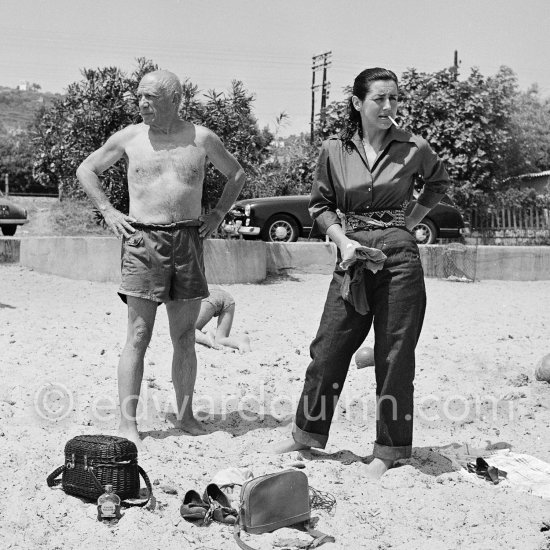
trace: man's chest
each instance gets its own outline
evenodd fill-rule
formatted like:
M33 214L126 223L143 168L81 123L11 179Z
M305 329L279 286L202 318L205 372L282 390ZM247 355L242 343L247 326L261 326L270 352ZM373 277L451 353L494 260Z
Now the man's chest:
M206 157L204 150L194 145L176 144L165 144L161 146L155 146L150 143L137 142L132 144L127 148L128 164L128 172L129 176L137 179L155 177L162 175L174 176L180 179L190 180L203 176Z

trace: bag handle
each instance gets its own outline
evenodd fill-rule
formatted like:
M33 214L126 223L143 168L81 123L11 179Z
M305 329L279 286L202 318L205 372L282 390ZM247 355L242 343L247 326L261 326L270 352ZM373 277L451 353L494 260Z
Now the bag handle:
M152 485L145 471L138 464L138 470L145 483L148 490L148 495L146 499L137 500L139 499L128 499L121 501L121 506L126 507L143 507L148 503L153 494ZM59 485L62 480L56 478L65 470L66 466L64 465L54 470L47 478L47 483L48 487L53 487ZM97 490L102 494L105 490L97 478L93 470L93 467L89 467L88 470L92 475L92 479Z
M335 542L335 538L312 528L309 521L303 523L304 528L306 529L309 535L313 537L313 540L304 548L311 549L316 548L327 542ZM241 528L240 524L238 521L234 526L234 538L239 547L243 550L256 550L256 549L248 545L240 538Z
M63 465L54 470L47 478L47 483L48 487L53 487L58 485L61 483L61 479L54 479L57 478L65 469L65 465Z
M240 538L241 528L239 522L237 522L234 526L234 530L233 535L235 540L239 547L243 550L256 550L256 549L248 545Z

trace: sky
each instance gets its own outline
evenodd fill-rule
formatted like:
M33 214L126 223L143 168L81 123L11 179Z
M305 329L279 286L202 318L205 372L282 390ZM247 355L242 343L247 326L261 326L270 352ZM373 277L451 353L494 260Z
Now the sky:
M268 126L282 136L308 131L311 111L312 56L332 51L328 79L331 85L329 101L343 99L343 87L351 84L356 75L366 67L381 66L391 69L399 75L408 68L430 73L451 66L457 49L461 76L467 76L472 67L478 67L484 76L494 75L503 64L515 71L521 90L537 82L543 98L550 96L550 0L394 0L390 2L365 0L0 0L0 85L15 87L22 81L37 82L44 91L61 92L71 83L81 78L80 69L114 66L130 72L136 67L136 58L145 57L197 85L200 90L227 91L233 79L241 80L255 97L254 112L261 126ZM289 116L284 126L276 126L277 116L284 111ZM316 107L321 103L318 93Z

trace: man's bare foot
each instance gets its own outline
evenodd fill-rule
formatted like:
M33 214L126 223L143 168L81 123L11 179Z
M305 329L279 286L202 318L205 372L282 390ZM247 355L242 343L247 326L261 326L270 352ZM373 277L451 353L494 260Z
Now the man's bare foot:
M366 471L366 478L373 481L378 481L392 466L394 462L393 460L382 459L378 458L374 458L368 465Z
M194 436L203 435L206 433L206 430L200 421L199 421L194 417L188 417L177 421L175 425L176 428L186 432L187 433Z
M288 439L268 446L267 452L274 454L280 454L289 453L295 451L308 450L312 447L297 442L292 438Z
M118 432L119 436L127 439L133 442L139 450L141 447L141 441L139 433L137 429L137 424L133 423L128 425L120 425Z

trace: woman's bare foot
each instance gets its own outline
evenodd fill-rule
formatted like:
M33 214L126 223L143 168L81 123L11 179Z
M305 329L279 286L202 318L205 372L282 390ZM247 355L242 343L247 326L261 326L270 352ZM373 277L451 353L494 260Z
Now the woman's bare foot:
M377 481L391 468L394 462L393 460L382 459L378 458L374 458L368 465L366 471L366 478L370 480Z
M127 439L133 442L139 450L141 447L141 441L139 433L137 429L137 423L129 423L125 424L121 423L119 427L118 434L119 436Z
M216 341L216 336L214 331L212 330L211 330L206 333L205 334L208 341L208 345L212 348L217 350L222 349L222 345L221 347Z
M206 433L206 430L200 421L199 421L193 416L187 417L180 420L175 424L176 428L184 431L189 434L194 436L203 435Z
M251 350L250 341L249 337L245 335L239 338L238 347L238 349L241 354L250 352Z
M295 451L308 450L312 447L300 443L295 441L292 437L288 439L268 446L268 452L274 454L280 454L289 453Z

